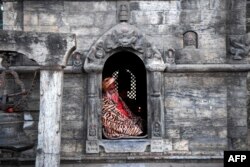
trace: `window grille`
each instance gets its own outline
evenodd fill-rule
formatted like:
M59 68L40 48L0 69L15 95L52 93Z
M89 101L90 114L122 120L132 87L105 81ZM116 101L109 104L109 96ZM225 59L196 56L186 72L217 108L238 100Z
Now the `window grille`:
M134 74L128 69L126 69L126 73L127 71L130 75L130 89L127 93L127 96L131 99L137 100L136 99L136 78ZM112 77L115 78L116 82L115 80L116 89L118 90L118 86L119 86L117 82L118 77L119 73L119 70L118 70L114 72L113 71Z

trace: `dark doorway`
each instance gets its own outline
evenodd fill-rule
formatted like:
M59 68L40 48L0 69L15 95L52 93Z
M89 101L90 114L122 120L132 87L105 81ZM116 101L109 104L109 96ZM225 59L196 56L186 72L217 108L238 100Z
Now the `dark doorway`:
M140 116L145 122L144 131L146 135L147 133L147 89L146 70L143 61L136 55L130 52L122 51L124 52L119 52L109 57L105 63L102 75L103 79L107 77L114 77L116 80L116 86L120 95L134 114ZM123 95L123 91L126 90L126 97L122 97ZM137 112L138 107L141 107L141 112Z

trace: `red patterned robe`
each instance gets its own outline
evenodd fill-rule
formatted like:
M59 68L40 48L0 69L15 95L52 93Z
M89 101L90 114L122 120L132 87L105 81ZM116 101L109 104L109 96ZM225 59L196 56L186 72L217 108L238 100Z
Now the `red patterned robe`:
M138 136L142 134L143 133L142 128L142 119L134 115L129 109L120 96L119 98L119 95L117 100L113 100L113 98L109 98L106 96L103 97L102 119L104 133L105 137L110 138L108 139L117 138L124 138L134 136Z

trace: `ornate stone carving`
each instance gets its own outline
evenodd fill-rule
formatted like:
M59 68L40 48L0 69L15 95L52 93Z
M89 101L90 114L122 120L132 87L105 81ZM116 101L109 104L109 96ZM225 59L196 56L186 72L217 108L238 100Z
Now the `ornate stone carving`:
M184 33L183 38L184 48L189 47L196 48L198 46L197 43L197 34L195 32L191 31L188 31Z
M89 128L89 136L91 136L92 137L97 135L97 131L96 127L98 126L94 125L90 125Z
M82 56L79 52L75 52L74 54L73 52L72 59L72 64L74 68L81 68L83 64L82 60Z
M14 64L15 61L17 56L17 53L13 52L12 52L6 51L8 52L1 52L0 55L0 67L7 68L13 64Z
M91 48L87 56L87 58L84 67L86 71L94 70L98 70L102 69L105 60L107 56L110 56L114 50L120 49L127 50L132 50L141 54L142 54L142 58L150 68L153 68L152 65L156 68L162 67L161 68L161 70L164 70L164 63L161 54L158 49L154 45L150 44L140 31L136 28L128 23L122 22L110 30L97 41Z
M89 153L99 153L99 141L97 140L89 140L87 141L86 142L86 152Z
M163 152L164 143L163 140L159 139L155 139L157 140L151 140L151 152Z
M175 49L171 48L169 49L168 50L166 54L166 63L169 64L175 64Z
M119 21L122 22L127 22L129 17L129 13L128 6L127 4L121 4L120 7L119 15L118 18L119 16Z
M250 52L250 39L249 37L247 38L246 36L246 39L239 40L232 38L229 39L230 43L229 49L229 53L232 55L232 59L237 60L242 60L244 56L245 58Z
M161 133L161 124L159 122L155 122L153 125L153 137L161 137L162 136Z

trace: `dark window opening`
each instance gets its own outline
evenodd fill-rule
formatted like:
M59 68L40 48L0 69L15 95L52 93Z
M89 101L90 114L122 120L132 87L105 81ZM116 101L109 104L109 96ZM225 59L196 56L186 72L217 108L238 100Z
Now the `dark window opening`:
M115 54L108 58L104 66L102 76L104 80L107 77L111 77L111 76L116 79L115 84L119 94L125 102L131 111L136 115L142 118L145 122L144 124L145 124L143 128L144 134L147 134L147 86L146 74L146 70L143 62L139 57L134 54L130 52L120 52ZM141 112L137 111L138 106L141 107ZM125 94L123 92L124 90L127 91ZM123 96L125 95L126 97Z

